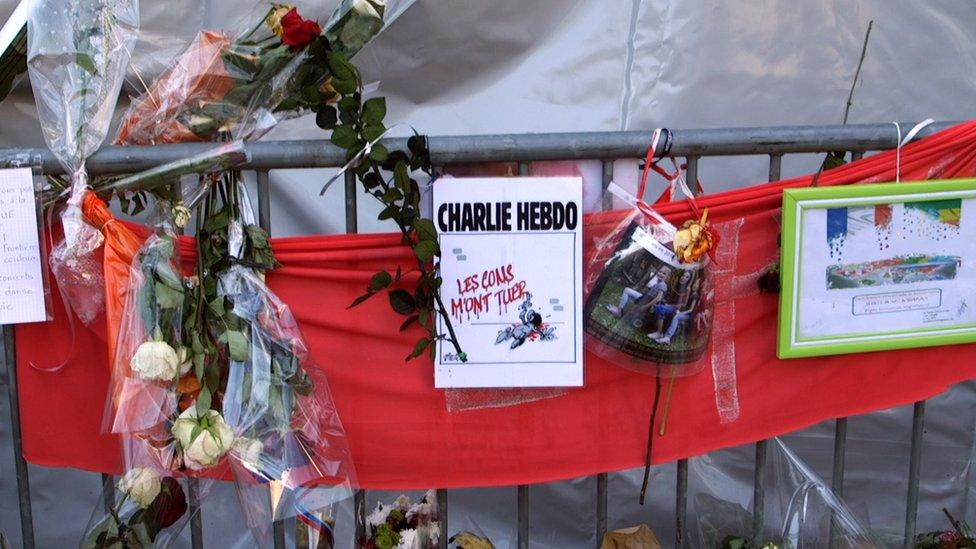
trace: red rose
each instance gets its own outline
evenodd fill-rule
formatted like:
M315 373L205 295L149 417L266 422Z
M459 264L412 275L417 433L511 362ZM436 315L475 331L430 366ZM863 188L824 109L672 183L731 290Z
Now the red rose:
M187 512L187 501L183 490L178 480L171 477L164 477L162 480L162 489L160 493L147 511L149 515L160 530L164 529L178 521Z
M281 20L282 34L282 42L287 45L297 48L302 48L308 45L318 37L321 33L321 29L316 21L303 19L298 13L297 8L292 8L288 13L283 16Z

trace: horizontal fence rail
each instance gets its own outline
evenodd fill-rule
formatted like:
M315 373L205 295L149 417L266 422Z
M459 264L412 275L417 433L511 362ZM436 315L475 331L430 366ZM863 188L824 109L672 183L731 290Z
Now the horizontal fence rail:
M705 156L810 153L837 151L859 152L895 148L900 134L894 123L835 126L801 126L672 130L673 144L670 153L675 156ZM637 158L646 154L650 141L650 131L624 131L618 132L561 133L455 136L432 136L428 137L432 163L437 164L474 163L478 162ZM296 140L292 141L263 141L248 143L246 147L250 160L238 167L257 170L339 167L346 163L345 151L324 140ZM197 155L213 149L212 143L122 147L106 145L85 162L89 173L96 175L132 173ZM48 149L0 149L0 166L39 164L44 174L62 174L65 170ZM937 122L924 127L915 138L920 138L954 125L956 122ZM406 138L382 139L389 149L406 149ZM914 122L900 123L902 135L914 126ZM663 152L663 140L656 151Z
M763 154L769 158L769 181L780 180L783 154L849 151L857 161L865 152L896 148L901 132L906 132L916 124L908 121L897 128L894 123L835 126L804 126L674 130L670 155L685 158L689 179L694 180L702 157ZM645 157L652 131L617 132L564 133L428 137L432 161L436 166L483 162L519 162L519 174L528 174L530 161L561 160L603 160L603 188L613 180L613 160ZM260 225L270 232L271 188L268 171L274 169L327 168L345 165L345 152L324 140L254 142L246 145L249 160L237 168L257 171L258 215ZM104 147L87 161L88 171L95 175L131 174L212 150L215 144L201 143L144 147ZM14 348L12 327L4 327L2 358L7 372L23 542L24 547L33 548L34 544L27 465L22 456ZM910 435L911 448L905 519L905 547L911 547L915 532L924 426L924 401L916 404ZM758 544L763 538L767 441L756 441L755 452L752 537ZM0 167L30 165L49 175L64 173L63 168L47 149L0 149ZM698 542L688 537L687 510L688 460L678 460L676 470L675 530L674 547L693 546ZM835 431L832 488L842 495L844 483L847 418L838 418ZM608 529L608 474L596 474L596 547ZM517 547L529 547L530 534L529 507L530 486L517 486ZM344 180L346 233L358 232L357 183L355 175L348 171ZM354 497L355 539L365 536L366 491L358 490ZM442 489L437 492L442 524L440 547L446 548L449 531L448 491ZM194 513L190 525L190 537L194 548L204 547L201 512ZM286 529L294 529L294 520L276 522L273 531L274 548L286 547ZM916 140L956 124L952 122L936 122L917 132ZM406 148L406 139L392 138L381 141L391 148ZM196 485L191 486L191 503L196 507ZM665 144L661 142L656 153L662 154ZM115 481L105 475L106 486ZM603 202L604 210L612 206L609 201ZM832 520L830 544L834 542Z

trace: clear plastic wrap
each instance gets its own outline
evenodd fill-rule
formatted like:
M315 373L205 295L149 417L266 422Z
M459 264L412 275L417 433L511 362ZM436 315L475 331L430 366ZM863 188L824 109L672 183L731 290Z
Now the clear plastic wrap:
M89 186L84 162L103 142L109 127L139 26L138 4L136 0L96 0L68 3L58 0L40 0L28 21L28 68L43 135L48 146L70 175L70 195L61 217L65 239L51 251L50 260L67 302L83 322L90 323L100 310L104 294L100 266L92 254L102 243L101 233L84 222L81 209L84 192Z
M779 548L808 548L829 546L843 548L879 548L884 546L817 474L792 451L782 440L777 438L769 446L764 480L765 492L765 505L760 532L754 532L754 517L751 511L752 485L744 486L736 482L734 472L722 470L718 456L708 455L691 460L689 471L689 496L697 522L698 547L735 547L737 539L749 543L748 547L760 547L770 543Z
M243 20L240 28L227 31L209 30L201 32L140 97L134 99L123 120L116 143L129 145L213 141L222 133L229 133L238 139L255 140L282 120L306 113L315 105L337 101L341 90L348 80L348 75L332 74L349 68L328 65L324 43L315 39L321 35L327 36L331 49L350 58L392 21L384 18L385 14L399 15L413 0L397 2L391 12L383 0L342 0L323 29L315 20L317 15L299 5L259 2Z
M605 359L632 370L653 375L683 376L695 374L706 366L713 321L714 291L711 270L711 259L704 254L692 261L679 260L675 245L678 229L664 221L654 220L635 208L606 237L595 243L596 250L585 275L586 304L584 313L588 350Z
M198 486L190 487L190 478L149 467L131 467L113 484L108 484L104 487L103 500L112 502L108 513L101 505L97 506L90 519L80 545L82 549L165 547L172 545L193 516L188 510L188 495L192 489L197 490L196 494L199 499L201 492Z

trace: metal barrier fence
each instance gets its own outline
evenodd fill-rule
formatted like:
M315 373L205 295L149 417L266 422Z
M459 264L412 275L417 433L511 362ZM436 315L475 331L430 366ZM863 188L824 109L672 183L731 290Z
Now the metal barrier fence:
M865 152L892 149L898 145L899 132L893 123L864 125L769 127L687 130L673 130L673 144L669 154L686 159L688 181L696 180L701 157L741 155L764 155L769 157L768 181L779 181L784 154L848 151L859 159ZM579 159L603 161L603 187L613 180L613 159L644 158L650 144L650 131L429 137L431 160L436 165L481 162L519 162L519 174L528 174L530 161ZM255 142L248 145L250 160L240 168L256 171L260 226L270 232L270 170L338 167L345 163L344 152L325 140ZM209 144L186 144L149 147L105 147L86 162L92 175L132 173L207 151ZM7 375L23 544L28 549L35 547L27 465L23 459L13 326L3 326L4 363ZM924 400L914 404L904 533L906 547L910 547L915 536L925 404ZM21 164L27 158L45 174L63 173L63 169L47 149L0 149L0 167ZM755 442L753 536L758 539L763 525L767 441ZM686 546L688 460L677 461L674 547ZM831 486L838 495L843 495L847 418L836 419ZM529 548L529 511L530 485L517 486L518 549ZM596 476L597 547L607 529L608 472ZM358 232L357 183L352 173L345 174L345 223L348 234ZM203 548L203 531L195 484L190 483L190 509L195 511L190 526L193 549ZM437 490L441 517L441 548L447 548L449 507L448 490ZM366 502L365 491L355 493L356 536L360 537L365 529ZM285 547L285 523L274 523L274 547ZM954 122L938 122L921 129L916 139L951 126ZM406 139L385 139L389 147L406 148ZM914 122L901 123L901 128L913 128ZM114 480L103 474L105 484Z

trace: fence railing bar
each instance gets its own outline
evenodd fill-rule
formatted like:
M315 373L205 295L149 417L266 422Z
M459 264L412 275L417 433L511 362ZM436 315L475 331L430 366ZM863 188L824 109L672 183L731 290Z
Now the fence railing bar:
M866 151L853 151L852 154L852 161L856 161L862 159Z
M797 153L822 153L840 150L856 152L894 148L897 144L897 133L892 123L824 126L793 126L674 130L671 154L675 156L710 156ZM443 164L487 162L591 159L644 158L651 135L651 131L628 131L624 132L599 132L451 136L434 136L429 138L432 163ZM324 140L292 140L288 141L259 141L245 144L250 160L238 167L242 169L263 170L286 168L315 168L338 167L346 163L345 151ZM87 160L86 165L92 175L132 173L213 150L213 144L196 143L141 147L105 146ZM42 174L61 174L65 170L47 149L0 149L0 167L13 165L26 154L40 159ZM916 140L959 123L954 121L935 122L918 133ZM381 140L390 150L406 148L406 137ZM902 127L913 127L916 122L903 122Z
M610 193L606 192L609 185L613 180L613 173L614 167L613 160L604 160L602 163L602 189L603 193L602 202L602 210L611 210L613 207L613 198Z
M597 484L597 507L596 544L597 548L601 547L603 538L607 532L608 522L608 473L601 473L596 476Z
M917 510L919 494L920 467L924 428L925 400L914 403L910 456L907 502L905 525L905 538L904 547L909 548L913 547L916 530Z
M202 509L200 505L199 480L192 477L188 479L188 506L190 517L191 545L193 549L203 549Z
M115 480L113 475L102 473L101 475L103 490L102 497L103 495L103 509L107 514L111 513L115 506Z
M353 234L358 232L357 188L357 179L355 173L351 170L344 173L344 194L346 225L346 234Z
M848 417L838 418L835 422L835 434L834 443L833 466L831 484L831 488L840 499L843 495L843 491L845 468ZM832 512L831 516L828 543L831 548L835 547L836 541L836 513Z
M675 549L681 549L686 542L687 524L686 526L687 508L688 468L688 459L677 460L676 487L675 526Z
M270 189L269 172L265 170L256 171L257 191L258 215L258 225L271 237L270 202ZM286 546L286 521L282 520L278 520L273 522L273 543L275 549L284 549Z
M519 549L528 549L529 545L529 485L517 485L517 537Z
M437 489L438 508L440 533L439 540L439 549L448 549L449 531L449 510L448 489Z
M783 154L770 154L769 157L768 182L780 181L781 177L782 164Z
M16 366L15 334L14 327L10 325L4 325L3 330L4 361L6 369L11 422L11 427L18 498L20 509L20 520L23 546L27 549L33 549L35 545L35 539L33 527L29 479L27 463L23 456L18 386Z
M752 536L753 542L756 547L762 546L764 542L763 538L763 533L765 505L765 475L767 459L768 440L760 440L755 445L754 491L753 502L753 513Z
M686 159L686 173L685 175L688 186L692 193L697 193L698 165L699 157L695 156L688 156Z
M517 536L519 549L528 549L529 543L529 485L518 485L517 490ZM526 176L530 174L530 162L519 162L518 167L518 172L520 176Z
M366 491L361 489L355 492L354 497L355 532L354 547L362 547L361 541L365 539L366 533Z

